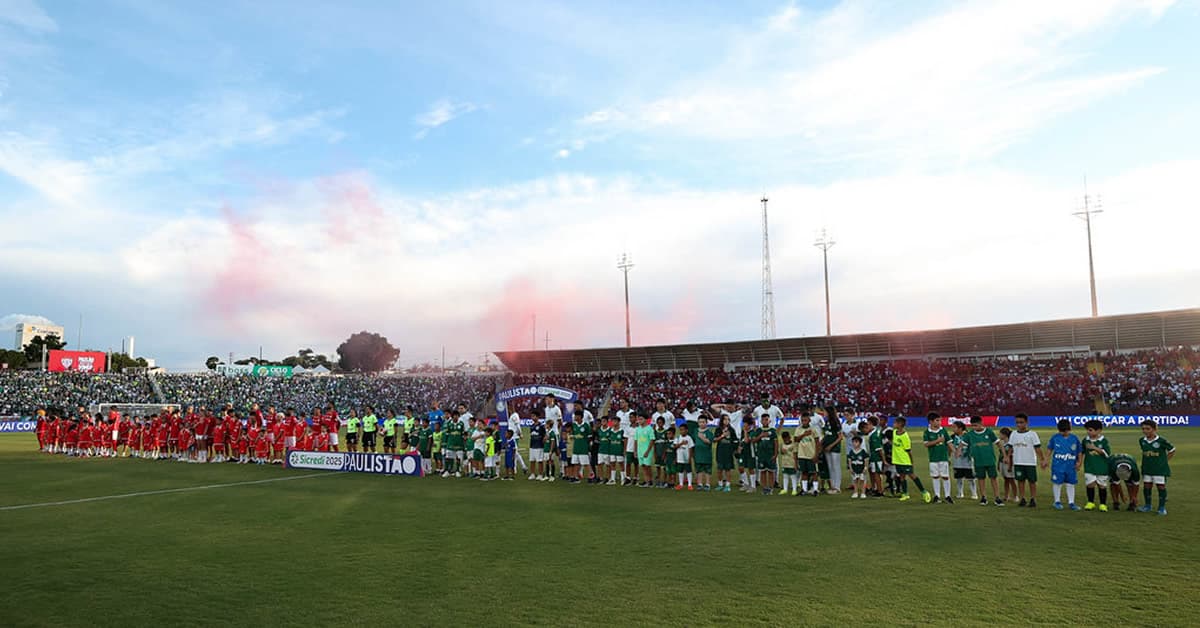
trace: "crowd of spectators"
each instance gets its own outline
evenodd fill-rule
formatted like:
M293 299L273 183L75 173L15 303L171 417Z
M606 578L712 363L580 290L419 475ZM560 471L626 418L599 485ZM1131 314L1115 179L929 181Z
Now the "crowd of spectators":
M158 378L166 402L184 405L220 407L230 403L236 408L244 408L255 402L262 407L293 408L304 412L331 404L340 409L372 407L401 409L411 406L417 411L427 410L436 401L446 408L461 403L473 410L495 393L498 378L494 376L383 376L361 375L279 378L275 377L186 375L163 375Z
M682 407L691 399L701 404L757 401L764 392L786 412L796 412L810 405L849 407L861 410L920 415L932 409L953 414L1093 414L1100 397L1117 413L1200 413L1200 350L1173 349L1081 358L960 360L948 359L843 364L824 367L796 366L732 371L712 370L539 376L513 375L513 384L549 383L576 390L586 406L597 412L612 388L614 408L623 398L640 407L661 397L672 408ZM201 374L135 375L0 371L0 415L26 415L41 406L74 407L109 402L248 407L251 403L305 411L331 403L340 408L413 406L416 410L428 409L435 400L444 408L463 403L474 412L502 385L502 375L378 376L359 375L281 378ZM509 406L526 415L536 401ZM149 378L156 377L163 399L156 395Z
M0 373L0 415L27 415L42 406L69 408L105 403L165 403L220 408L230 403L239 410L257 402L261 407L292 408L305 412L331 403L339 409L372 407L401 409L410 405L419 410L426 410L436 401L446 408L461 403L473 411L494 394L500 377L496 376L380 376L358 375L286 378L189 374L142 375L55 373L13 371ZM163 398L157 397L149 380L155 377Z
M37 371L3 370L0 374L0 416L27 416L40 407L73 408L101 403L118 401L128 403L156 403L157 400L146 375L74 373L52 373Z
M666 372L614 373L549 377L549 382L582 391L604 389L612 383L614 408L623 398L635 406L646 406L650 400L664 399L669 408L680 408L692 399L701 405L756 402L763 393L786 411L797 412L808 406L835 406L918 416L932 409L958 414L1009 415L1019 412L1050 415L1095 413L1097 397L1107 401L1116 413L1198 413L1200 404L1200 352L1184 348L1082 358L961 360L949 359L851 363L824 367L798 366L727 371L719 369Z

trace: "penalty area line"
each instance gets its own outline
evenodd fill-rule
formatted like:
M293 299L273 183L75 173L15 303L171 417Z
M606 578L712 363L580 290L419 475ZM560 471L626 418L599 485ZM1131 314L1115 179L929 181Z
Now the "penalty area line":
M303 475L274 478L259 480L166 489L128 493L49 502L0 506L0 511L6 511L55 506L60 506L99 501L183 492L207 490L230 487L262 484L305 479L317 477L326 477L340 475L340 472L324 472Z

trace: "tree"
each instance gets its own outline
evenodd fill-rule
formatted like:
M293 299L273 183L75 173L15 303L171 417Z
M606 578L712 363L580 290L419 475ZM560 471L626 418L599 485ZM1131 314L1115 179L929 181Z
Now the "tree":
M42 360L43 346L47 352L51 350L60 350L68 345L55 334L49 334L44 338L41 336L34 336L24 348L24 353L27 363L36 363L40 364Z
M127 368L144 368L148 366L147 361L143 358L135 358L123 353L114 353L110 355L109 368L109 372L119 372Z
M207 370L215 370L218 365L222 364L221 360L216 356L211 356L206 359L205 363Z
M12 369L19 369L27 364L27 359L24 351L6 350L0 350L0 365L7 364L7 368Z
M362 331L352 335L337 348L339 359L338 364L339 368L346 371L377 372L385 369L391 366L399 355L399 350L392 346L386 338L376 333Z

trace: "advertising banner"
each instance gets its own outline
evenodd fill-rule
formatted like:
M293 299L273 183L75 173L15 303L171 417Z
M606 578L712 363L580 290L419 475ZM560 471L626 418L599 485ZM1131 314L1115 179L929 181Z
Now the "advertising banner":
M574 405L579 399L577 392L572 390L550 385L540 384L530 384L511 387L498 393L496 405L498 424L501 429L501 435L507 429L509 412L507 402L517 399L528 398L541 398L551 394L558 400L564 402L563 418L564 422L571 422L574 414ZM532 421L527 417L521 419L522 425L531 425Z
M36 431L36 422L32 420L23 420L17 416L0 416L0 433L23 432L32 432Z
M282 377L289 378L293 376L293 366L280 366L254 365L251 369L251 374L260 377Z
M101 373L105 372L106 360L106 354L102 352L93 352L58 350L50 350L48 356L48 370L52 372L86 372Z
M1159 427L1200 427L1200 415L1122 415L1102 416L1080 415L1037 415L1029 417L1029 425L1033 428L1055 428L1060 419L1070 420L1074 428L1082 427L1089 420L1098 419L1104 422L1106 427L1138 427L1143 420L1150 419L1155 421ZM984 426L991 427L1016 427L1015 416L982 416ZM907 418L909 426L925 427L928 423L925 416ZM968 424L971 417L943 417L942 424L948 427L958 420ZM799 418L788 417L781 420L782 427L790 428L797 427L800 422Z
M286 459L286 467L291 468L382 474L391 475L422 476L421 456L414 454L385 454L289 450Z
M222 364L217 366L215 370L218 374L232 377L234 376L249 375L252 369L252 365L239 365L235 364L231 365L226 365Z

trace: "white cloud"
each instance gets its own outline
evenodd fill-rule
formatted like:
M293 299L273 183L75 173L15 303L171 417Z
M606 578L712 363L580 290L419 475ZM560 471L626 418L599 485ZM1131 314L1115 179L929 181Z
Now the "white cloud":
M54 147L45 142L34 140L14 132L0 134L0 172L4 172L30 186L51 200L68 205L80 205L91 192L95 182L95 176L87 164L58 156Z
M1156 19L1170 2L1095 0L1036 2L997 0L960 5L897 29L882 30L880 17L867 14L857 5L843 5L825 15L810 15L789 5L767 21L767 27L732 41L724 62L678 80L657 94L629 94L622 104L598 109L584 117L581 123L723 141L800 141L806 151L823 155L872 155L883 160L937 158L957 160L983 158L1017 141L1052 118L1139 83L1163 70L1145 64L1112 71L1086 72L1076 67L1083 55L1076 45L1107 27L1137 17Z
M34 33L50 33L57 32L58 25L34 0L0 0L0 23L8 22Z
M10 331L15 329L16 325L22 323L42 325L55 325L55 323L49 319L42 316L26 314L11 314L0 317L0 332Z
M572 152L568 149L564 148L558 150L555 154L555 159L564 159L570 156Z
M443 125L461 116L477 110L479 106L470 102L456 102L446 99L442 99L433 103L428 110L416 116L414 121L420 128L414 136L415 139L422 139L433 129Z
M97 188L117 180L152 172L168 171L213 154L242 147L276 145L310 134L324 135L330 142L339 141L339 132L329 125L345 114L345 109L324 109L289 115L281 113L290 100L278 94L226 92L188 105L172 124L162 128L149 127L138 129L137 143L125 143L109 129L73 129L71 133L55 129L38 129L37 135L15 131L0 133L0 170L21 181L54 202L79 207L96 202ZM85 153L65 139L81 131L103 139Z
M356 175L335 183L308 182L291 196L242 208L229 215L169 219L133 237L108 281L134 284L140 292L196 304L195 320L182 321L212 333L237 333L287 347L300 337L334 344L348 328L380 328L410 351L436 353L442 344L464 355L523 344L529 330L518 332L533 307L559 346L599 346L620 344L619 285L614 258L626 247L639 261L631 279L639 343L753 337L757 330L759 210L756 190L694 191L640 179L561 176L438 196L411 196ZM829 227L839 242L830 255L836 330L842 332L1001 322L1087 314L1086 243L1081 225L1070 214L1080 190L1058 188L1032 177L1002 170L936 176L894 175L769 190L777 316L781 336L817 333L822 327L820 256L812 244L817 229ZM1200 261L1191 253L1191 235L1200 229L1200 216L1176 211L1177 199L1200 173L1200 161L1159 164L1091 183L1095 192L1138 200L1134 206L1105 213L1094 226L1102 310L1135 311L1193 305L1187 286L1200 281ZM1114 288L1131 282L1151 296L1122 294ZM1127 249L1124 242L1155 242L1153 253ZM503 255L471 255L499 244ZM553 247L512 245L534 239ZM921 199L919 209L896 199Z

